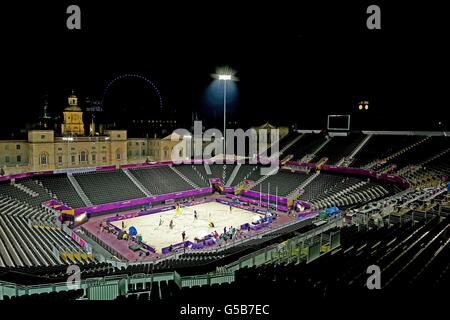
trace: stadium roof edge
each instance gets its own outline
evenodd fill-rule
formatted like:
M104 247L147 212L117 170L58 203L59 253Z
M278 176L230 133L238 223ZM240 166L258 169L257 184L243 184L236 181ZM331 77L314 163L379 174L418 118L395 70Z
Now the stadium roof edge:
M450 132L446 131L381 131L365 130L360 131L364 134L366 134L371 135L369 134L378 135L406 135L427 136L446 136L450 137ZM296 130L296 132L301 133L318 133L323 132L323 130L313 129L309 130Z

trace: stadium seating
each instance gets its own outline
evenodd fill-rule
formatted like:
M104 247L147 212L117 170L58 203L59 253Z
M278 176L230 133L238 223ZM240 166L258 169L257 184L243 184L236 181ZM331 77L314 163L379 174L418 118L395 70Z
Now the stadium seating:
M203 168L203 166L197 165L179 165L174 167L192 182L200 188L205 187L209 187L210 184L207 176L202 174L202 172L198 170L199 166Z
M375 226L373 220L366 226L344 228L341 237L342 248L309 263L300 262L296 263L285 262L241 269L236 271L236 283L188 289L178 287L174 281L129 285L127 299L152 302L169 301L194 294L199 299L221 294L249 295L254 292L281 292L295 287L313 291L312 296L336 296L345 288L359 289L367 279L365 267L369 264L377 264L383 268L383 280L389 288L408 288L416 284L442 288L449 280L448 256L450 252L448 218L435 217L437 208L427 218L414 206L413 216L409 211L403 216L393 214L389 221L394 225ZM86 255L82 248L59 227L50 209L42 208L42 202L53 198L74 208L86 206L86 198L82 198L66 174L57 174L0 183L0 280L29 284L51 283L66 280L66 266L74 263L82 266L82 278L88 278L145 273L177 271L181 275L207 274L250 253L273 244L278 244L302 232L316 228L312 222L299 220L285 227L233 246L220 246L182 253L177 251L175 260L169 258L154 264L130 264L125 268L117 268L108 263L100 263L81 257ZM301 187L305 189L299 198L310 203L313 209L322 209L336 206L354 212L375 200L384 199L400 190L392 185L360 177L322 172L313 174L280 170L274 175L260 176L260 166L241 164L230 185L238 187L247 179L253 181L252 190L267 193L270 183L270 193L289 197ZM72 174L81 189L94 205L145 197L143 190L155 195L159 195L207 187L211 178L220 178L223 185L228 181L237 165L210 164L211 175L207 173L203 164L158 166L135 169ZM351 166L368 166L381 172L393 164L398 165L394 173L408 179L416 189L442 184L442 176L450 176L450 140L445 137L401 136L380 136L374 135L357 154ZM356 133L347 137L333 137L314 155L314 151L326 141L324 134L304 134L292 133L281 141L281 146L286 148L283 156L290 154L297 160L315 162L326 157L329 164L335 164L354 150L366 136ZM83 292L68 292L60 296L62 300L80 299ZM33 299L46 300L50 295L32 295L15 300ZM408 194L396 201L408 202ZM385 161L378 165L376 158ZM70 255L58 255L65 252Z
M321 173L306 186L303 193L299 198L311 203L314 209L322 209L335 206L341 207L346 207L380 198L387 195L393 191L388 185L380 185L353 177L348 177L325 173Z
M65 204L73 208L85 207L85 205L75 189L68 178L66 174L60 174L56 175L52 175L40 177L36 179L49 193L53 194L56 199Z
M211 178L220 178L222 184L225 184L236 166L233 164L210 164L211 173L213 173L208 177Z
M374 163L374 161L378 159L380 160L385 158L417 142L424 137L416 136L388 135L373 135L366 145L360 150L356 156L354 161L349 165L352 167L361 167L366 166L370 163Z
M450 247L449 241L443 243L438 236L446 231L448 240L449 224L448 218L440 221L436 217L414 223L400 224L378 228L359 228L355 226L344 228L341 232L341 248L311 262L267 264L242 268L235 272L235 282L227 284L187 288L181 288L174 298L167 294L162 300L167 302L176 301L192 301L192 297L205 302L217 301L221 296L238 301L251 298L258 302L266 301L268 292L273 296L282 297L284 303L308 303L317 299L330 298L346 301L342 293L353 293L367 297L374 293L366 289L367 267L373 264L378 265L383 270L382 279L383 295L390 294L394 297L400 293L404 295L418 295L423 299L421 286L412 286L425 283L431 289L445 289L450 279L450 270L447 259ZM301 294L302 301L297 300ZM410 291L412 287L417 289Z
M0 196L7 196L18 200L22 202L25 202L31 206L38 208L41 208L41 203L47 200L51 199L51 195L47 193L47 191L39 185L38 185L36 181L28 179L24 179L22 180L18 180L14 183L6 182L0 183Z
M320 145L326 141L324 135L320 133L321 134L309 133L311 134L306 134L294 144L287 149L283 152L283 156L288 156L286 155L293 154L293 160L300 160L307 155L312 154Z
M328 190L334 186L340 183L346 179L344 176L334 174L330 174L322 172L314 179L308 184L304 190L304 193L301 195L301 199L308 201L311 201L317 197L322 194L328 194Z
M409 165L417 165L436 154L441 152L450 147L450 139L445 137L426 137L421 140L417 143L405 148L396 154L386 158L386 163L380 165L376 165L374 169L380 172L390 164L394 164L396 166L395 170L401 169Z
M172 193L189 190L195 188L185 180L168 166L156 166L152 167L137 169L130 169L130 171L143 186L155 195L167 194Z
M20 217L35 220L50 221L53 216L50 210L42 208L37 208L32 206L27 203L20 201L10 197L0 197L0 215L7 215L16 217Z
M59 252L76 253L83 254L83 250L67 235L56 226L42 221L34 221L21 217L17 217L5 214L0 214L0 266L46 266L69 263L83 263L82 259L78 261L65 262L58 257L53 256L54 248Z
M444 150L443 150L439 157L431 159L430 160L423 163L422 166L427 169L429 169L437 173L438 174L443 175L450 176L450 147Z
M321 150L316 153L314 158L309 162L315 163L324 157L328 158L326 164L333 165L343 158L349 155L358 145L365 137L361 134L351 134L344 137L338 136L334 136Z
M248 180L257 181L260 177L260 169L258 166L247 164L242 164L239 169L237 173L231 186L235 187L243 183L245 181L243 180Z
M94 172L74 174L73 176L77 181L85 193L94 205L127 200L146 197L139 189L126 175L122 170L114 170L116 171Z
M252 190L259 191L261 187L262 193L267 193L270 184L270 193L275 195L275 191L278 190L278 195L282 196L286 196L298 188L308 177L308 175L304 173L292 173L284 170L280 170L275 174L266 176L262 183L255 184L252 188Z

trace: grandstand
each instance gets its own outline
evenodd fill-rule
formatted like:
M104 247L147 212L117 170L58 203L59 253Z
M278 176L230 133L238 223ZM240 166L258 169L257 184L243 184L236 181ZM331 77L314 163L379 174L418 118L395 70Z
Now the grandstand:
M331 133L297 132L293 131L280 141L280 160L290 158L269 175L261 175L261 164L195 162L177 165L170 163L141 163L122 166L20 176L0 181L0 299L21 301L38 299L141 300L156 304L194 297L208 301L213 297L231 295L237 299L251 295L256 299L264 297L268 291L281 296L289 289L301 288L311 293L311 299L338 297L344 289L369 294L362 289L367 281L367 265L375 264L383 268L383 287L392 294L405 287L414 290L423 285L431 289L448 287L450 271L448 267L450 200L446 185L450 171L450 138L434 133L355 132L342 136ZM80 288L74 290L64 286L68 265L79 265L82 280ZM220 189L213 189L212 178L220 180ZM181 238L182 231L187 233L187 239ZM130 227L138 229L135 235ZM168 226L172 219L175 227Z

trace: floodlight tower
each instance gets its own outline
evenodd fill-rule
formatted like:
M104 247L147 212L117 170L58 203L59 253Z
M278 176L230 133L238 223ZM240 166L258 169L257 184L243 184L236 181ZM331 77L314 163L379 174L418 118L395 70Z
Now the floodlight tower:
M219 80L222 80L224 84L223 101L223 109L224 107L223 116L223 154L225 158L226 156L226 104L226 100L227 90L226 92L227 86L227 81L231 81L233 77L229 74L219 74L218 76Z

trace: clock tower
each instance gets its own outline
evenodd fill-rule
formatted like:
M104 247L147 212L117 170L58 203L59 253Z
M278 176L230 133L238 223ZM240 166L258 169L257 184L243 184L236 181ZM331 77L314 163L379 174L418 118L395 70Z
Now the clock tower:
M81 109L78 105L78 99L72 91L72 95L68 96L68 105L63 112L64 116L64 121L61 128L61 135L76 135L81 136L85 135L83 119L83 113Z

